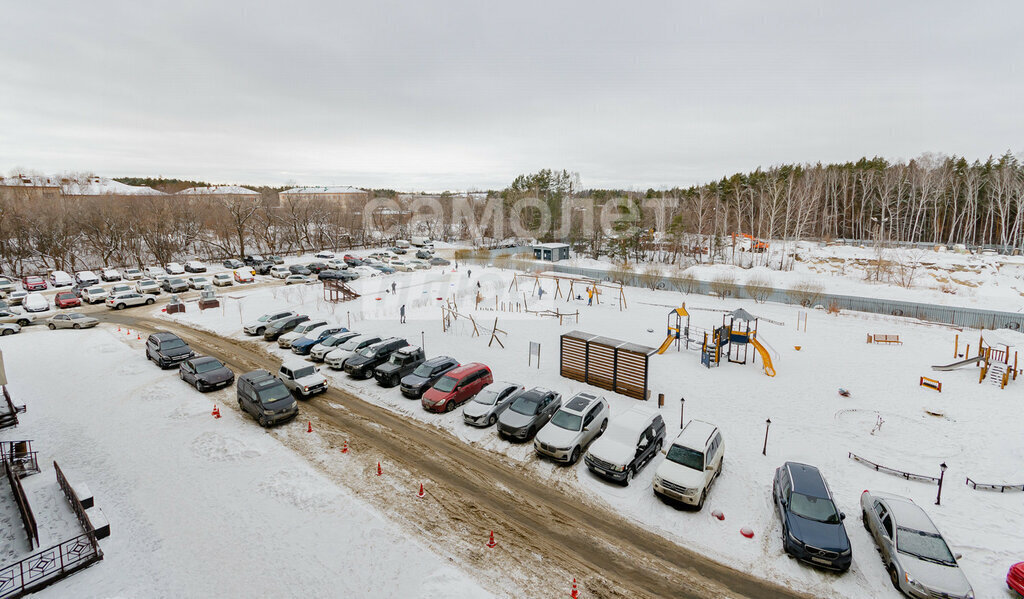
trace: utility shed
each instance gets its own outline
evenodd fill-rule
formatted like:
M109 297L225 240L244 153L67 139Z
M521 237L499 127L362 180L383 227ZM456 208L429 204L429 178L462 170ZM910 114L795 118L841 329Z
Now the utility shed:
M546 243L533 246L534 259L555 262L569 258L569 245L562 243Z
M649 357L658 351L653 348L595 335L580 331L572 331L562 335L560 339L560 375L638 399L645 400L649 397L648 380Z

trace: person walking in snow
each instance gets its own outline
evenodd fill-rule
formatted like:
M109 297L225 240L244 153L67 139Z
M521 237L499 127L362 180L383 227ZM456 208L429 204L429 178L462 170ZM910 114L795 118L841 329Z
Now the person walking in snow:
M470 278L471 276L471 269L468 269L467 272L467 278Z
M406 308L404 304L400 307L400 323L406 323Z
M542 287L538 287L538 298L541 299L542 299L543 294L545 293L544 289Z
M594 293L592 288L588 287L587 289L588 299L588 306L592 306L593 298L593 293Z
M396 283L394 282L393 281L391 287L392 293L396 293Z

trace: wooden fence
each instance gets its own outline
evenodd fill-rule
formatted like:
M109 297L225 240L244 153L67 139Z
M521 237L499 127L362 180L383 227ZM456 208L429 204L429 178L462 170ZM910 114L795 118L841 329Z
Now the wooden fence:
M562 335L560 341L560 372L561 376L590 384L638 399L645 400L649 398L648 377L649 357L657 352L654 348L620 341L579 331L572 331Z

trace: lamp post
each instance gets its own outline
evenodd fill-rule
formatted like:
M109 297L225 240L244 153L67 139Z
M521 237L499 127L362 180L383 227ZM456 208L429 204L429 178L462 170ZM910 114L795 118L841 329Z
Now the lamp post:
M769 430L771 421L769 417L766 421L766 428L764 444L763 448L762 455L766 456L766 450Z
M940 505L941 497L941 492L945 473L948 467L946 463L944 462L940 464L940 476L938 484L938 491L936 500L935 505Z
M421 347L425 354L425 331L421 331Z
M680 423L681 430L684 426L684 417L685 401L685 397L681 397Z

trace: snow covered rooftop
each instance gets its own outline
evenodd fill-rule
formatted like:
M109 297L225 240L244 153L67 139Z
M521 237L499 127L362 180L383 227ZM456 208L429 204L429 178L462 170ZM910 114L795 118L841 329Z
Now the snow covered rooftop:
M258 196L260 193L243 187L231 185L214 185L216 186L194 187L185 189L178 192L179 195L247 195Z
M42 175L17 175L0 180L0 185L9 186L34 187L48 187L59 186L65 196L121 195L165 195L164 193L145 186L132 186L104 177L95 176L83 178L53 177Z
M279 193L284 194L356 194L365 195L366 191L350 186L304 186L292 188Z

